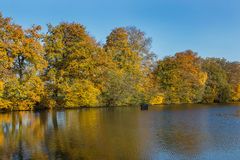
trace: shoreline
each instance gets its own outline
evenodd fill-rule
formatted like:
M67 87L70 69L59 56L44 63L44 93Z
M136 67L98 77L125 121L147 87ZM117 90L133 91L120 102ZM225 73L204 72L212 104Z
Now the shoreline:
M70 107L56 107L52 108L48 107L40 108L42 107L37 107L33 109L17 109L11 110L13 109L8 109L4 108L0 109L0 113L8 113L15 112L32 111L34 112L43 111L56 110L54 111L69 110L87 109L91 109L108 108L123 108L136 107L140 107L140 103L139 105L133 105L115 106L88 106ZM169 104L153 104L155 105L149 104L149 107L154 107L160 106L166 108L171 106L190 105L213 105L211 106L218 105L240 105L240 102L231 102L227 103L185 103L173 104L175 103Z

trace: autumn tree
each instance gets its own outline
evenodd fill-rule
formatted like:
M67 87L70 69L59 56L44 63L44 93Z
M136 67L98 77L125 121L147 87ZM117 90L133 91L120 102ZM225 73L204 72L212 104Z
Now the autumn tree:
M95 74L96 68L94 58L98 53L100 49L94 39L88 34L83 26L79 24L75 23L62 23L54 27L49 25L47 34L44 41L44 46L46 53L46 58L49 64L46 73L46 82L48 95L45 102L51 106L62 106L69 107L84 106L88 106L97 105L97 98L100 92L99 90L93 82L97 75Z
M230 92L231 92L229 83L228 82L228 77L226 71L224 70L224 66L225 62L220 59L214 58L208 58L204 60L203 59L203 64L202 66L204 71L207 72L208 76L206 83L205 91L203 97L203 102L211 103L216 102L228 102L230 98Z
M33 26L32 28L24 30L21 26L12 23L10 18L5 18L0 16L0 54L1 58L0 62L1 68L0 75L1 73L4 90L1 99L8 103L4 106L10 106L11 103L11 109L28 109L33 108L36 104L40 102L43 92L44 88L42 80L40 78L41 73L47 65L47 63L44 59L44 52L41 43L41 34L39 34L41 27L39 26Z
M149 37L147 37L146 33L142 31L134 26L129 26L124 28L127 32L128 36L128 41L132 51L136 52L140 56L142 60L142 65L147 68L145 69L150 69L154 67L154 61L156 57L155 52L154 54L151 50L152 39Z
M231 96L230 101L240 101L240 63L238 62L226 62L226 64L224 66L225 70L227 74L228 80L228 82L231 88Z
M158 65L155 73L157 76L158 82L161 89L164 94L165 103L194 103L201 102L205 84L207 77L206 73L202 71L199 62L199 58L196 53L189 50L188 51L176 53L175 56L170 57L166 57L162 60L158 61Z
M149 103L150 101L155 104L158 103L162 103L161 98L162 100L162 95L163 94L159 93L159 88L156 84L155 76L153 73L154 68L156 64L156 57L155 53L151 50L152 40L152 38L148 37L145 32L142 31L134 26L129 26L124 28L127 31L129 44L132 51L137 53L141 60L141 69L142 75L138 78L142 78L140 84L142 85L138 88L141 88L141 91L143 95L145 103Z
M145 91L144 86L146 74L144 76L144 69L142 66L142 62L143 58L141 55L140 50L142 43L135 42L131 41L131 37L129 35L128 31L124 28L115 28L110 34L107 38L106 44L104 46L105 50L110 57L112 57L112 61L116 64L116 68L109 70L108 76L105 86L106 86L103 95L104 99L108 105L118 105L137 104L145 100ZM143 39L145 37L140 37ZM124 97L126 98L119 98Z

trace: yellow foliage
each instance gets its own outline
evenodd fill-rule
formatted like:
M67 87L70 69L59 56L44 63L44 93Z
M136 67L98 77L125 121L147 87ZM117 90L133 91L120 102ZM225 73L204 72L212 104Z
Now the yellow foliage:
M1 147L4 143L4 139L6 139L4 137L4 133L1 129L0 132L0 145Z
M232 101L239 101L240 99L240 84L238 84L235 91L234 91L232 99L234 100Z
M65 106L68 107L72 107L89 106L95 106L99 104L98 99L99 94L100 96L100 92L90 81L84 80L74 82L72 86L66 85L64 86L65 96Z
M2 93L4 89L4 82L0 81L0 96L2 96Z
M11 104L11 102L2 98L4 89L4 84L1 80L0 83L0 108L2 109L6 108L5 109L9 108L9 107Z
M198 79L199 78L200 85L203 86L204 86L208 78L208 77L207 73L203 72L200 72L199 75Z
M0 108L3 109L8 109L12 106L12 102L11 102L8 100L7 100L0 98Z
M36 103L40 102L41 98L41 97L44 93L44 85L40 78L38 77L32 77L27 80L28 81L22 82L20 83L17 79L13 79L5 84L5 90L4 99L10 100L12 104L11 107L11 109L21 110L25 110L32 109L36 104ZM10 103L5 100L5 103Z
M157 95L151 98L149 103L153 105L162 104L163 104L164 100L164 96L162 95Z

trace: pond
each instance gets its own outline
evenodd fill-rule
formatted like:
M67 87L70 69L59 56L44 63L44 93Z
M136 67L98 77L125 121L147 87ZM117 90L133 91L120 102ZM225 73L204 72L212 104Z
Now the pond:
M240 160L240 108L236 105L171 105L167 106L152 106L146 111L141 111L139 107L94 108L90 109L77 109L60 111L19 112L5 113L1 113L0 118L0 159L85 159L93 159L97 160L120 159L124 160L159 159L232 159Z

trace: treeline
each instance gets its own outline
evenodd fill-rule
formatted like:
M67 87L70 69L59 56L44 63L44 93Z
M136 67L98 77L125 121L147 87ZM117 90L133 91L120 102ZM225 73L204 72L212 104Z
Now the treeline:
M177 53L173 56L166 57L161 60L156 60L156 56L151 50L151 38L147 37L145 33L135 27L122 27L113 29L111 33L107 36L105 45L98 43L94 38L89 35L84 26L77 23L61 23L55 26L48 25L48 30L46 34L40 34L41 30L41 26L34 26L28 29L24 29L19 25L12 22L11 18L5 18L0 14L0 108L15 110L19 110L32 109L36 107L45 107L49 108L56 107L102 106L113 106L134 105L142 103L158 104L181 103L207 103L240 102L240 62L230 62L224 59L212 58L203 59L191 50Z

